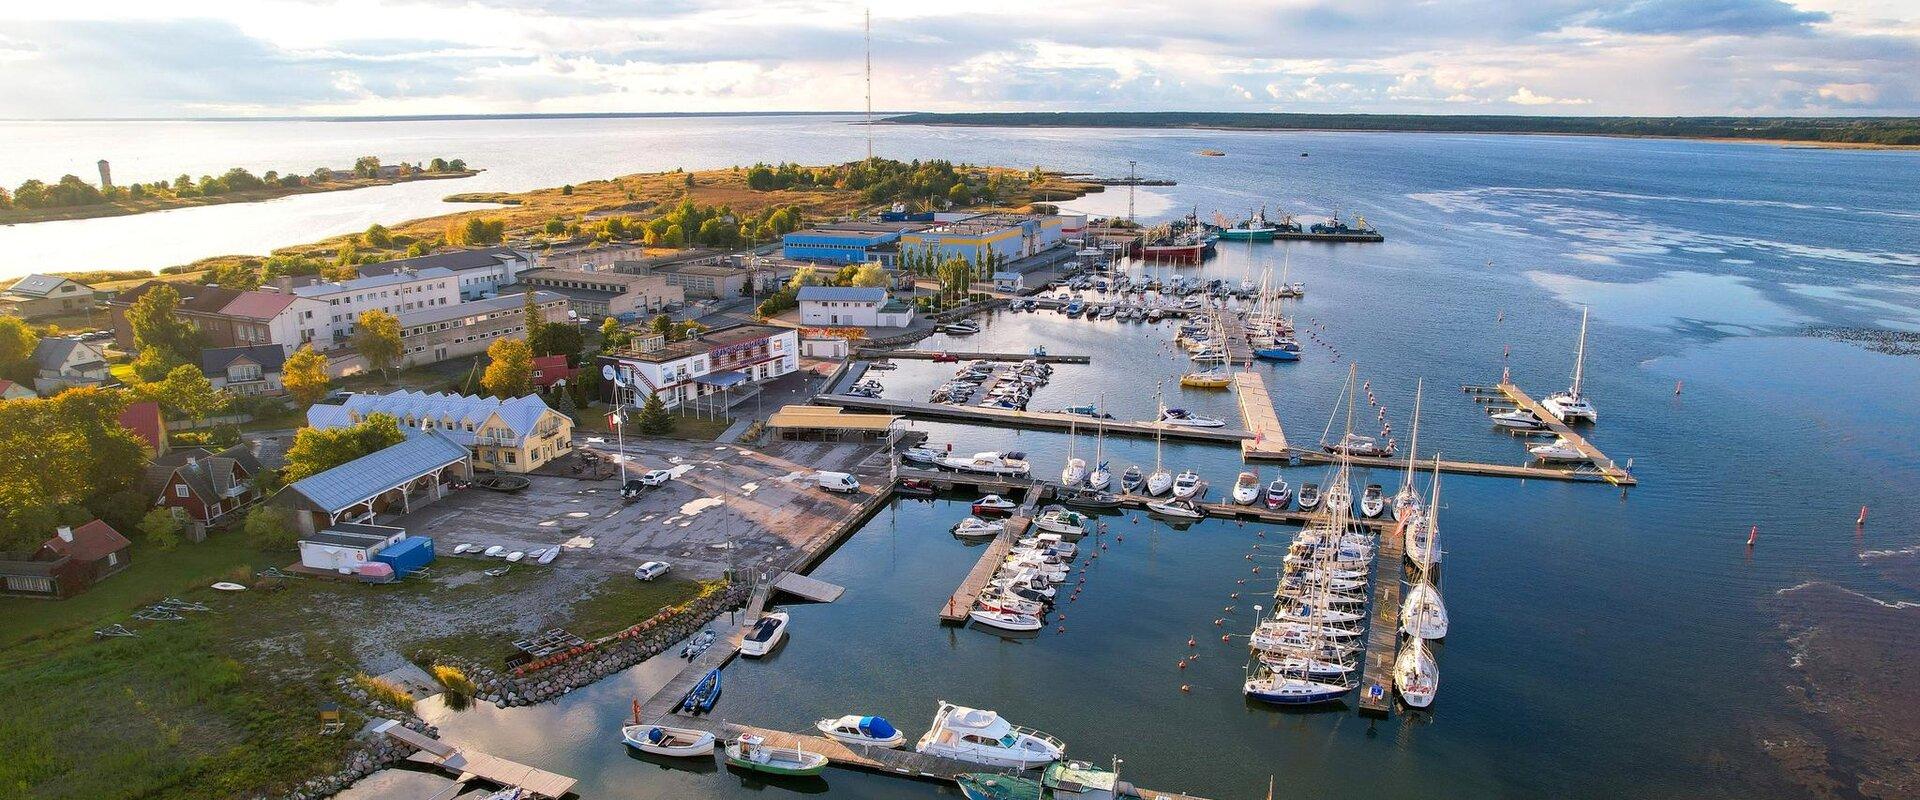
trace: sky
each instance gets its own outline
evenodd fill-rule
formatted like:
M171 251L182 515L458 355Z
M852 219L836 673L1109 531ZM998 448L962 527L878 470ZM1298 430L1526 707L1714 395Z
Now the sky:
M1920 115L1920 0L1282 0L1185 3L1131 0L892 2L647 0L92 0L65 2L0 2L0 118L657 112L848 111L864 107L862 17L871 10L874 108L884 111L1163 110L1624 115Z

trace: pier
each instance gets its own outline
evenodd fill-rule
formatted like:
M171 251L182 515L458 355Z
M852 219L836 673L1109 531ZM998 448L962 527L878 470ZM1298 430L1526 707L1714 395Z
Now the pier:
M881 358L905 360L932 360L949 356L960 361L978 360L1004 362L1018 362L1031 360L1042 363L1077 364L1091 364L1091 357L1086 355L1013 353L913 350L893 350L882 348L859 348L855 353L862 358Z
M964 625L968 620L970 611L1009 553L1014 542L1026 534L1031 521L1026 516L1016 516L1008 519L1006 531L995 538L986 548L977 562L939 611L939 618L943 624Z
M1243 458L1286 458L1290 449L1282 426L1262 375L1252 371L1235 372L1235 391L1244 428L1251 433L1251 437L1240 442Z
M1637 484L1637 480L1626 470L1621 468L1596 447L1509 380L1492 387L1518 408L1527 410L1544 423L1550 431L1566 440L1592 462L1590 468L1600 479L1617 486L1631 486ZM1469 393L1484 392L1484 387L1462 387Z
M897 472L899 478L925 480L944 492L968 486L982 493L995 493L1010 497L1016 494L1027 493L1026 508L1036 508L1038 502L1057 495L1057 485L1025 478L1015 478L902 467ZM1313 512L1294 510L1270 510L1262 503L1243 505L1227 502L1196 501L1195 506L1210 517L1276 524L1305 525L1313 516ZM1171 498L1127 493L1114 493L1124 510L1144 510L1147 503ZM1371 529L1382 530L1396 524L1384 517L1377 519L1355 518L1355 524ZM1103 509L1082 507L1081 512L1097 518Z
M408 758L413 761L441 767L457 774L456 783L463 783L477 778L505 787L519 787L534 796L556 800L572 792L576 779L465 748L456 746L406 727L396 720L387 719L375 723L373 732L415 748L417 752Z
M958 406L931 402L862 397L840 394L821 394L811 401L817 405L830 405L848 409L878 411L932 421L1060 431L1083 429L1100 429L1109 434L1148 438L1160 435L1167 440L1234 445L1252 436L1248 431L1226 428L1198 428L1141 421L1101 420L1082 415L969 406Z
M1389 714L1395 690L1393 672L1400 637L1399 620L1404 551L1404 542L1400 527L1396 525L1378 537L1371 587L1372 598L1369 610L1370 618L1362 680L1360 686L1360 709L1363 714L1385 716Z

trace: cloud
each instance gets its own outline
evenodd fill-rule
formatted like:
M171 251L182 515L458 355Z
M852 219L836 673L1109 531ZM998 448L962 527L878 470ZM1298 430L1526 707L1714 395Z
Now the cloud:
M1847 105L1864 105L1874 103L1880 96L1879 88L1873 84L1863 83L1828 83L1819 87L1817 91L1818 96L1824 99Z
M1616 9L1601 11L1587 20L1592 26L1606 30L1639 34L1714 34L1751 35L1795 30L1832 19L1828 13L1802 10L1783 0L1636 0Z
M1559 98L1536 94L1529 87L1521 86L1513 94L1506 98L1508 102L1524 106L1555 105L1583 105L1590 104L1592 100L1580 98Z

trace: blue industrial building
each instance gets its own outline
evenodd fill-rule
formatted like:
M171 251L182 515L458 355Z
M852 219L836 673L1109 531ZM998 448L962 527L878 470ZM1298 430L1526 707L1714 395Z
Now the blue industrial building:
M784 234L783 239L783 256L789 259L838 264L851 264L879 260L876 253L898 241L899 231L865 231L807 229Z

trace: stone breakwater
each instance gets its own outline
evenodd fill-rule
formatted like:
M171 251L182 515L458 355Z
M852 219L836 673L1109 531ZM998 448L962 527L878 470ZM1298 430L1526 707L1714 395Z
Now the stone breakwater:
M347 755L341 767L334 772L305 780L280 797L290 800L320 800L334 795L375 772L402 762L413 753L411 748L384 735L359 737L356 748ZM373 697L347 676L335 680L337 690L357 709L364 712L366 719L387 718L399 720L405 727L437 738L438 730L407 710L398 709Z
M499 707L524 706L548 701L626 669L663 652L702 629L722 611L744 605L750 592L747 586L735 584L696 599L649 625L637 625L628 631L600 641L581 652L540 668L521 671L501 670L429 653L421 655L425 659L460 666L476 684L476 701L492 703Z

